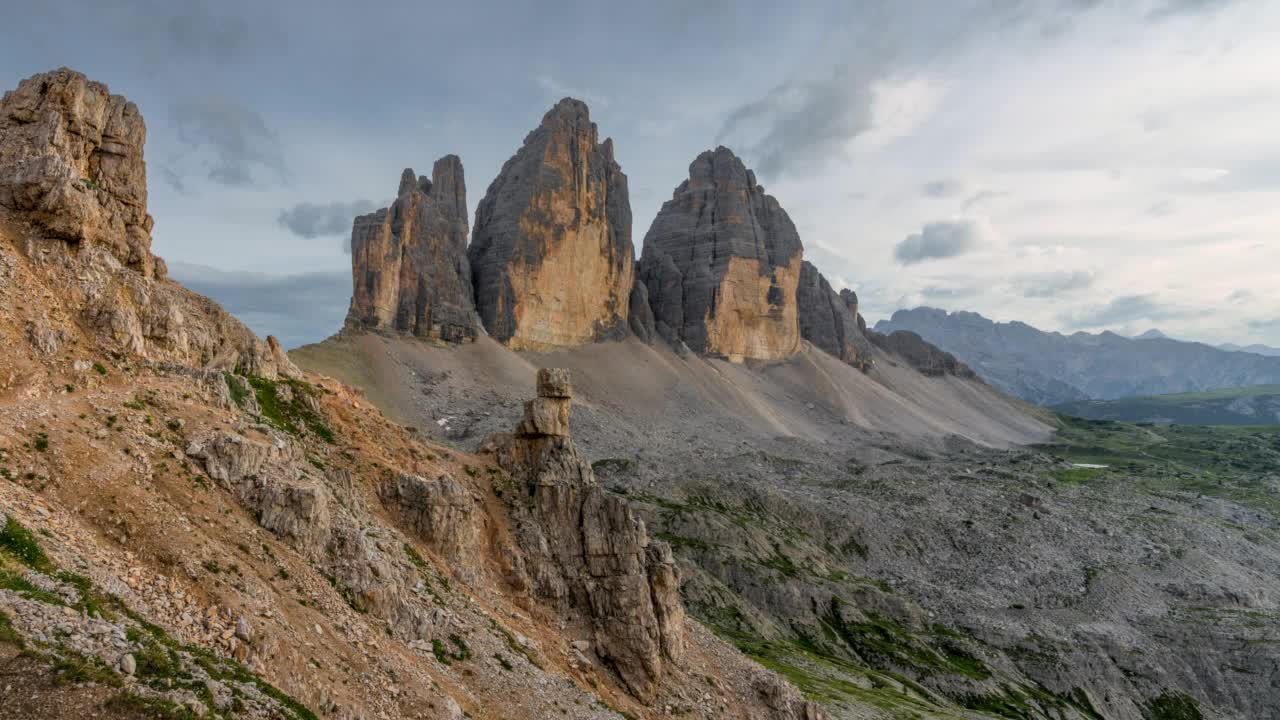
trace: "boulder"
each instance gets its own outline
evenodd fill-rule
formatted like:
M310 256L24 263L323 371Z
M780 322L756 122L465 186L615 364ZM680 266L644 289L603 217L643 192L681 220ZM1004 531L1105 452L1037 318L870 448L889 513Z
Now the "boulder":
M801 345L795 292L800 278L802 245L795 227L775 198L766 194L752 173L730 149L722 146L699 155L689 167L689 178L674 190L672 199L664 204L645 237L640 274L650 298L658 332L673 344L680 341L696 352L734 360L775 360L795 354Z
M481 326L474 307L470 265L467 256L468 223L463 170L459 157L450 154L436 161L431 178L415 177L412 168L403 171L397 198L390 207L355 218L351 237L353 288L347 328L404 333L453 343L475 340Z
M811 263L803 261L797 293L798 315L801 336L815 346L851 365L865 371L869 369L872 363L870 342L859 328L856 312L857 303L852 291L844 291L853 297L852 310L846 300L846 296L836 293L825 278Z
M598 131L584 103L566 97L551 109L497 176L477 208L474 234L469 254L479 314L490 335L514 349L544 350L622 337L626 331L635 268L627 180L614 158L612 140L598 141Z

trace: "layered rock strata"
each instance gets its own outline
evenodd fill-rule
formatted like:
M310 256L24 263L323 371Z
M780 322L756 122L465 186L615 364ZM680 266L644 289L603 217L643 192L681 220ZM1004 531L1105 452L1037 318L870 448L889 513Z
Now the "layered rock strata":
M683 341L691 350L736 361L781 359L798 352L800 340L796 295L801 269L802 244L794 225L775 198L766 194L753 173L726 147L701 153L689 167L689 178L674 190L672 199L664 204L646 235L641 263L641 277L648 291L658 333L671 342Z
M495 437L490 444L498 461L520 488L511 502L517 538L525 554L515 573L539 596L567 615L586 615L594 628L594 652L614 669L630 691L643 701L654 697L667 662L679 663L684 651L684 610L679 597L679 582L671 550L666 543L650 539L644 524L624 500L598 486L590 466L578 455L570 435L569 420L572 391L568 370L546 368L538 372L538 396L526 404L524 417L513 435Z
M84 332L122 353L185 366L239 371L273 378L300 374L272 337L264 342L216 304L166 279L164 262L150 253L152 219L148 213L144 159L145 126L136 105L79 73L64 68L26 79L0 100L0 233L22 249L21 263L50 286L58 288L63 302L26 302L15 310L27 325L30 342L44 355L53 355Z
M977 375L971 368L951 354L930 343L914 332L903 330L899 330L885 335L875 331L868 332L869 339L878 347L905 360L909 365L926 376L937 377L948 375L969 379L976 379Z
M801 336L817 347L853 366L866 371L871 367L871 344L864 335L858 324L856 295L846 289L847 295L837 294L815 266L805 260L801 266L799 285L797 290L798 318ZM852 298L851 304L845 298Z
M6 93L0 103L0 206L19 212L40 227L46 235L75 243L97 243L107 248L122 263L149 278L156 273L156 261L150 253L152 218L147 212L147 189L143 149L147 130L137 106L123 97L110 94L106 85L88 80L83 74L63 68L23 80L15 90Z
M355 218L351 237L353 288L347 327L405 333L450 342L474 341L481 327L474 307L470 265L467 256L468 223L463 168L457 155L448 155L435 162L431 178L415 177L412 168L403 172L397 197L390 207Z
M567 97L551 109L497 176L477 208L474 235L469 251L478 311L489 334L513 349L548 349L619 337L626 334L635 263L627 180L614 158L612 140L598 141L598 131L584 103Z

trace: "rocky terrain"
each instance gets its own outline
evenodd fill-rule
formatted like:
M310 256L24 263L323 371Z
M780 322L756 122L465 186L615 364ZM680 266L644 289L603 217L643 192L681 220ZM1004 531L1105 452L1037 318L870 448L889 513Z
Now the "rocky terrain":
M1076 417L1104 420L1121 420L1144 423L1214 425L1280 425L1280 386L1265 385L1245 388L1228 388L1212 391L1103 400L1075 401L1054 406L1055 410Z
M347 321L354 329L397 331L432 339L454 342L473 340L482 329L475 309L470 265L467 256L468 226L464 175L460 159L452 154L435 162L431 178L415 176L411 168L403 171L396 201L389 207L355 218L351 240L353 285L351 305Z
M1091 399L1109 399L1280 383L1280 359L1247 352L1231 352L1199 343L1179 341L1163 337L1128 338L1109 332L1094 334L1079 332L1069 335L1045 332L1020 322L997 323L973 312L953 312L924 307L898 311L888 320L877 323L876 329L884 334L906 329L956 356L988 382L1003 391L1040 405Z
M22 128L0 136L0 339L4 348L0 383L0 718L305 718L708 717L811 720L821 713L786 682L684 615L672 555L620 497L604 492L578 457L567 431L570 380L564 373L546 373L526 413L501 418L516 433L495 436L478 455L422 439L414 429L391 422L348 386L298 370L271 339L260 341L219 307L164 278L142 235L124 244L110 231L147 212L123 201L143 180L120 175L101 153L143 161L140 117L127 147L108 130L132 105L66 69L30 79L0 102L0 116ZM74 202L84 226L78 229L48 216L63 203Z
M489 335L515 349L547 349L581 344L626 334L634 274L634 251L631 238L631 214L626 177L614 158L612 140L598 141L598 131L584 102L566 98L551 109L490 185L476 212L475 233L468 251L473 274L479 311Z

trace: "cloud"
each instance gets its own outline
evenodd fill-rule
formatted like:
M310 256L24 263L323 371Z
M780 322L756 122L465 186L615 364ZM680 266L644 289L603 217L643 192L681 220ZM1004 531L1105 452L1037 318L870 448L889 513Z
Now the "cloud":
M962 205L962 209L966 211L970 211L992 201L1011 195L1009 192L989 189L984 189L975 193L967 198Z
M937 198L945 198L954 196L962 192L964 186L962 182L954 179L940 179L924 183L921 187L921 191L925 196Z
M201 265L172 261L168 266L170 275L185 286L216 301L260 335L275 335L286 348L321 340L337 331L342 325L349 302L351 290L351 276L349 272L319 272L290 275L227 271Z
M1015 286L1021 289L1023 296L1029 298L1049 298L1091 287L1095 283L1096 277L1092 271L1084 270L1078 270L1024 275L1015 281Z
M924 225L921 231L910 235L895 247L894 256L901 265L909 265L932 259L942 259L954 257L964 254L987 242L991 234L985 222L980 220L966 219L964 220L931 222Z
M1226 301L1233 303L1246 303L1253 302L1256 298L1255 294L1251 291L1247 289L1238 289L1227 296Z
M814 81L790 81L776 86L761 98L740 105L729 113L716 136L716 143L736 145L743 154L752 160L756 171L764 177L776 177L787 169L809 166L827 161L834 155L842 154L847 141L873 128L872 106L874 99L870 78L861 70L840 65L828 77Z
M227 99L211 97L181 101L171 108L171 118L177 139L192 151L204 156L208 179L229 186L253 186L257 171L265 170L286 179L288 174L278 137L256 110Z
M923 288L919 291L919 295L929 301L944 300L956 300L969 298L981 294L983 288L976 286L949 286L931 285Z
M1106 304L1077 312L1065 314L1059 317L1065 325L1075 328L1100 328L1110 326L1124 325L1141 321L1151 322L1176 319L1187 317L1190 313L1184 310L1161 304L1152 294L1119 296Z
M297 204L280 212L277 219L278 225L301 237L309 239L326 236L347 236L345 248L349 252L349 235L355 216L371 212L376 209L376 205L370 201L361 199L350 202L342 202L338 201L320 204L305 202Z
M1219 11L1235 3L1238 0L1160 0L1147 16L1151 19L1158 21L1181 15L1187 15L1204 14Z
M160 27L163 31L157 35L166 41L166 49L170 54L204 58L220 63L244 59L253 46L250 25L246 18L215 14L203 2L171 4L163 3L162 7L170 13L167 18L161 15L158 21L153 15L151 28Z

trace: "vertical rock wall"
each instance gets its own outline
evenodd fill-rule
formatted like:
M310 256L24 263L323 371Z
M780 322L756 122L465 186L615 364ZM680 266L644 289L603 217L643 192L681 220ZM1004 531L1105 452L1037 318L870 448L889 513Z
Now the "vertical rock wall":
M583 344L624 335L627 329L628 307L633 284L634 262L627 180L614 158L611 139L598 144L598 132L584 103L566 98L553 107L504 167L477 208L474 237L469 252L479 313L490 335L514 349L545 349Z
M802 264L797 296L800 331L803 338L819 348L855 367L868 371L871 365L871 344L859 327L857 319L857 301L851 290L845 290L848 295L837 294L815 266L805 260ZM846 299L852 298L852 309Z
M349 327L407 333L422 337L455 342L474 340L481 326L474 307L471 271L466 252L468 233L465 182L462 165L457 155L448 155L435 162L431 179L415 177L411 168L403 172L397 198L389 208L355 218L352 234L353 293L347 323Z
M777 360L798 352L800 340L796 293L800 277L802 245L796 229L778 202L757 184L754 174L726 147L702 153L689 167L690 178L677 187L671 200L665 203L646 235L640 273L649 294L658 332L672 342L682 341L697 352L734 359Z

